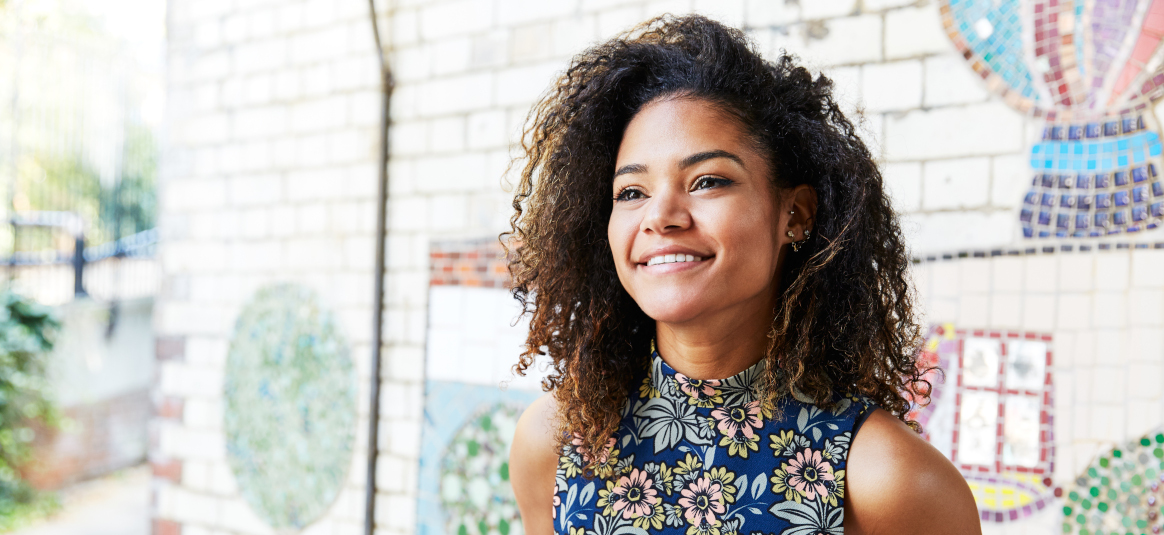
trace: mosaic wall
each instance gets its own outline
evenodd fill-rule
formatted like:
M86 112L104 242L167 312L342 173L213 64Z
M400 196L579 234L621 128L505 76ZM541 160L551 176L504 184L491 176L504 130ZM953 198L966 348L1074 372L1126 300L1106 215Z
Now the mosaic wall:
M1052 362L1051 336L1040 334L985 330L965 331L948 324L933 327L918 359L922 366L933 369L926 376L934 386L931 404L914 408L911 414L926 430L925 438L954 463L967 479L984 521L1005 522L1023 519L1046 507L1056 493L1051 477L1054 464L1051 366Z
M495 238L476 240L432 243L430 249L429 306L426 343L424 418L419 469L417 524L417 535L521 535L523 531L509 479L508 462L509 450L516 423L525 407L540 395L540 370L532 370L529 377L514 377L511 369L523 345L528 326L517 317L521 310L507 289L509 282L504 253Z
M351 462L356 421L356 376L346 343L332 314L322 307L316 294L305 287L287 284L261 288L242 311L236 323L226 365L224 392L226 404L224 419L227 458L242 496L254 511L272 527L283 530L304 528L322 515L337 498Z
M1084 535L1097 535L1107 533L1161 533L1164 529L1164 506L1161 502L1164 494L1164 433L1157 431L1103 453L1076 479L1066 492L1067 500L1063 507L1063 532Z
M1164 29L1164 3L1147 0L941 0L941 19L949 37L975 72L1014 109L1045 118L1041 138L1033 142L1030 155L1031 183L1018 217L1024 238L1097 237L1153 230L1164 220L1164 183L1158 175L1162 163L1158 123L1149 104L1164 94L1164 73L1159 72L1164 50L1160 45Z

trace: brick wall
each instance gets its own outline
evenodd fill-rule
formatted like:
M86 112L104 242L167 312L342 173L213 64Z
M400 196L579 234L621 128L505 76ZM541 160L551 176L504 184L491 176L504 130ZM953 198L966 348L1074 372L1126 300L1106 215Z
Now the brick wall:
M358 0L201 0L194 2L169 1L166 142L160 188L162 242L159 251L165 275L155 317L159 371L154 394L156 414L151 459L155 473L154 532L187 535L273 533L245 503L227 464L223 432L223 374L231 331L242 304L264 283L291 281L313 288L337 317L358 371L360 424L348 483L328 513L308 533L358 533L362 528L367 390L371 334L377 145L380 110L379 73L365 1Z
M936 2L929 0L393 0L382 4L397 89L393 100L380 459L377 518L381 533L414 534L429 288L431 244L494 237L509 226L511 191L504 175L528 109L575 52L656 14L698 11L746 29L766 56L785 48L836 81L840 97L878 157L916 255L1005 245L1016 239L1016 210L1028 181L1024 149L1038 126L988 93L943 33ZM223 458L221 376L231 326L241 303L261 282L292 279L316 288L343 317L365 389L371 297L378 75L363 0L205 0L170 3L169 145L163 167L163 259L166 277L156 321L162 340L155 461L158 529L160 533L266 533L239 497ZM310 533L351 533L358 529L363 470L353 465L350 484L328 516ZM933 318L952 318L934 289ZM1005 296L989 302L1006 312Z

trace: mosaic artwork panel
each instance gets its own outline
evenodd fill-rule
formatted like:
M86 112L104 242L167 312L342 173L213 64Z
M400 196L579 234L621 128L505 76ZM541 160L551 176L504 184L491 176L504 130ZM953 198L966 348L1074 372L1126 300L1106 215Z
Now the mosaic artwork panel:
M1046 119L1042 138L1031 145L1031 184L1019 214L1023 238L1097 238L1156 229L1164 219L1164 188L1157 176L1163 162L1158 123L1148 104L1164 95L1164 72L1159 72L1164 53L1164 3L1149 0L944 0L940 7L943 24L950 39L991 89L1017 110Z
M424 414L418 488L418 535L522 535L523 531L509 479L508 462L510 446L517 421L525 407L541 394L536 392L501 389L496 386L485 386L443 381L428 381Z
M965 331L948 324L933 326L919 356L919 367L929 370L924 377L933 385L930 404L915 404L909 416L923 425L923 437L954 462L967 480L983 520L1005 522L1023 519L1046 507L1055 496L1056 490L1050 478L1054 460L1052 425L1051 338L1042 334L993 331Z
M310 289L285 283L260 289L243 309L235 325L226 364L224 390L225 404L224 420L227 459L242 496L257 515L279 531L301 529L321 517L339 495L351 463L355 436L357 381L348 346L333 315Z
M1107 451L1097 457L1088 467L1065 491L1063 532L1088 535L1161 533L1164 529L1164 462L1164 433L1158 430Z

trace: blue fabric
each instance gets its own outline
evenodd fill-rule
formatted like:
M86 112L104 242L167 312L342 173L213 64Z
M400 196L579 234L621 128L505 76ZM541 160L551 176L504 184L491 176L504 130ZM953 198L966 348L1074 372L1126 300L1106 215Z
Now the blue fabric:
M577 441L563 448L558 467L554 499L555 532L565 535L640 535L650 533L695 535L780 534L785 535L842 534L847 456L854 431L875 406L865 398L842 397L831 411L786 395L773 406L762 407L759 395L764 361L728 379L699 381L676 372L654 352L651 366L624 407L621 427L598 458L601 463L593 479L585 479L581 472L591 457Z

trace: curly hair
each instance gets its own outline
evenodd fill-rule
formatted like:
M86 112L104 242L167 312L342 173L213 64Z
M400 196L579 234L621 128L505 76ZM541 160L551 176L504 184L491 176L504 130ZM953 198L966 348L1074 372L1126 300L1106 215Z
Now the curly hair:
M557 397L559 438L579 437L584 451L599 451L617 430L633 379L648 364L655 323L637 305L619 282L606 234L612 207L611 186L622 135L633 115L655 99L680 96L705 101L735 116L773 166L776 191L807 183L819 196L813 238L800 253L786 256L781 269L779 297L768 335L764 403L797 391L828 408L843 394L862 394L915 429L921 428L906 417L911 400L927 401L930 389L914 359L921 332L915 319L906 248L879 171L869 151L832 96L832 82L824 76L815 77L786 53L770 63L759 56L742 32L701 16L662 16L580 53L530 113L522 141L524 166L515 192L511 230L500 237L508 250L513 294L530 316L530 332L515 372L523 375L540 355L548 355L553 366L542 387Z

